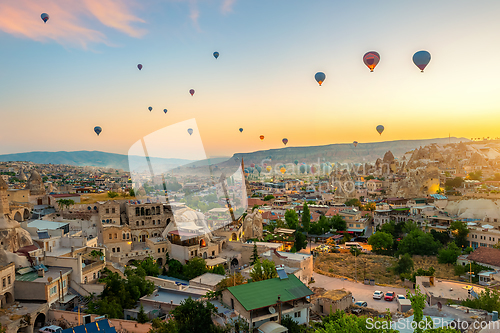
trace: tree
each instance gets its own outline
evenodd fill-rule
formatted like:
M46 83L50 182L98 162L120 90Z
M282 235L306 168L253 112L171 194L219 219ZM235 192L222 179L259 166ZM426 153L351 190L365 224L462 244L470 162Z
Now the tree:
M133 188L130 188L129 190L129 194L131 197L135 197L135 192Z
M250 265L254 265L259 258L259 256L257 246L255 241L254 243L253 252L251 257L250 258L251 261Z
M453 221L450 226L449 228L456 244L459 247L467 247L469 242L468 242L467 238L469 231L465 222L457 221Z
M110 198L115 198L119 196L119 194L115 192L111 191L107 193L107 196Z
M360 333L397 333L398 331L390 328L392 323L387 319L375 319L362 316L357 316L353 314L347 314L340 310L338 310L333 314L328 315L330 316L323 317L323 321L319 325L315 325L316 327L315 333L349 333L353 332Z
M145 323L149 321L149 318L147 314L145 313L143 305L141 303L140 308L140 310L137 316L137 321L140 323Z
M409 273L413 270L414 266L414 263L410 255L411 254L405 253L398 261L396 265L394 266L394 270L396 274L401 275L405 273Z
M464 181L461 177L455 177L455 178L451 180L447 180L445 183L445 186L453 188L456 188L461 187Z
M226 272L223 266L222 265L218 265L214 267L210 270L210 273L222 275L225 275L226 273Z
M309 232L310 228L310 222L311 216L310 211L306 202L304 202L301 220L303 229L307 232Z
M485 310L489 312L496 311L500 311L500 296L497 290L491 290L488 288L486 288L478 295L478 299L474 298L467 299L462 302L462 305L472 308Z
M253 282L255 282L269 279L278 277L277 276L277 274L274 262L270 261L271 260L264 259L262 263L261 262L258 258L250 273Z
M243 276L239 272L234 274L233 274L222 280L218 283L216 288L219 292L220 291L224 290L230 287L243 284L245 281Z
M337 230L338 231L346 231L347 227L346 221L338 214L337 214L331 218L331 220L332 228Z
M143 260L134 262L134 266L142 268L144 271L146 276L152 276L156 277L158 276L160 272L160 268L152 256L149 256L149 257Z
M415 293L413 294L407 290L407 297L410 301L412 306L414 316L413 321L416 322L416 328L414 332L420 333L424 331L420 324L424 320L423 315L423 310L425 306L426 300L426 295L420 292L418 284L415 288Z
M69 207L75 204L74 200L70 199L61 199L57 200L57 202L58 205L60 210L62 210L64 208L69 209Z
M435 241L431 234L423 232L422 230L417 229L412 231L400 241L398 247L398 253L403 254L407 253L413 255L435 255L441 246L439 242Z
M392 249L393 243L393 239L392 235L381 231L378 231L369 237L368 242L368 244L372 246L372 252L376 253L377 254L388 254Z
M449 232L445 231L440 232L433 229L431 229L430 233L436 241L439 241L442 245L446 245L450 240Z
M350 249L350 253L354 256L356 257L362 254L361 248L360 250L359 248L355 246L351 246Z
M350 199L345 202L345 205L348 206L354 206L359 208L360 210L362 207L362 206L361 202L357 199L353 198L355 199Z
M287 210L285 213L285 219L287 226L287 228L292 229L297 229L299 223L298 214L294 211L296 210Z
M207 272L206 264L205 259L204 259L200 257L193 257L184 267L183 272L187 279L190 280L203 274Z
M455 243L456 242L450 242L447 247L438 251L438 262L444 264L455 264L459 255L461 254L461 250L460 249Z
M479 170L475 172L470 172L467 176L468 179L473 180L481 180L482 176L482 170Z
M275 198L274 197L274 196L270 194L268 195L266 195L263 199L263 201L268 201Z
M296 252L298 252L301 250L306 248L307 246L307 237L303 233L298 230L295 233L295 238L294 247Z
M301 333L305 330L303 330L303 326L300 326L291 316L287 315L282 318L281 325L287 328L288 329L288 333Z
M155 320L149 333L183 333L204 332L211 333L222 332L224 331L213 323L212 316L218 312L213 304L209 302L205 302L198 300L193 300L190 296L171 312L173 318L166 322L159 320Z

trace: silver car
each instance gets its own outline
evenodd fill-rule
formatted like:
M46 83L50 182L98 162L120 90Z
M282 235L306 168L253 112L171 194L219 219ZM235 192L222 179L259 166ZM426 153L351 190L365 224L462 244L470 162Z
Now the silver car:
M382 299L384 297L384 293L381 291L375 291L373 294L373 299Z

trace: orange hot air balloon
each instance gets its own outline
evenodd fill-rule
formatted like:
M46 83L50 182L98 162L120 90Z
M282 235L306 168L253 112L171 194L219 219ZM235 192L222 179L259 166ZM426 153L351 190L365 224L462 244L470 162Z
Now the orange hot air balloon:
M283 175L286 171L286 168L282 167L280 170L280 171Z
M373 51L369 51L371 52L367 52L363 57L363 61L365 65L369 68L372 73L375 67L376 67L380 60L380 56L377 52Z
M264 136L262 135L260 135L260 139L263 140L264 140Z

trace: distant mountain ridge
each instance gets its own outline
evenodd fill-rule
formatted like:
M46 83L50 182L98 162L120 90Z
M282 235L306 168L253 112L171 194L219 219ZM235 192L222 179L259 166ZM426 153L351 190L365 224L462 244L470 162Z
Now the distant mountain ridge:
M239 159L243 158L245 162L259 163L270 156L273 162L290 163L297 159L301 162L316 162L325 160L332 162L373 162L378 158L382 158L386 152L390 150L396 158L411 150L434 143L441 144L469 142L469 139L452 137L420 140L403 140L369 143L359 143L355 148L353 144L334 144L319 146L290 147L245 153L236 153L231 157L219 157L203 161L197 161L178 159L151 158L151 163L157 163L172 169L180 166L189 165L189 167L200 167L208 163L225 165L225 161L230 163L234 159ZM30 152L0 155L0 162L17 161L27 161L39 164L62 164L80 166L93 166L129 170L129 156L127 155L97 151L77 151L69 152L65 151L51 152L36 151L38 152ZM147 166L143 157L133 156L131 161L135 166L140 165L145 171Z
M97 151L75 151L71 152L63 151L54 152L42 151L30 152L0 155L0 162L17 161L31 162L39 164L60 164L80 166L89 166L129 170L129 156L127 155L112 153ZM161 161L162 164L167 165L173 168L193 162L192 160L177 159L171 159L151 158L151 162ZM144 164L144 158L139 156L132 156L131 160L135 165Z

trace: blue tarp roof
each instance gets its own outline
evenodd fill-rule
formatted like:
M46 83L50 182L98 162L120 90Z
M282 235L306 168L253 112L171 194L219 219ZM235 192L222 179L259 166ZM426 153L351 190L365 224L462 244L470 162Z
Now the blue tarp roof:
M116 329L114 327L110 327L110 325L108 319L104 319L102 320L101 320L84 325L82 325L71 328L66 329L61 332L64 333L96 333L100 332L109 333L116 333Z

